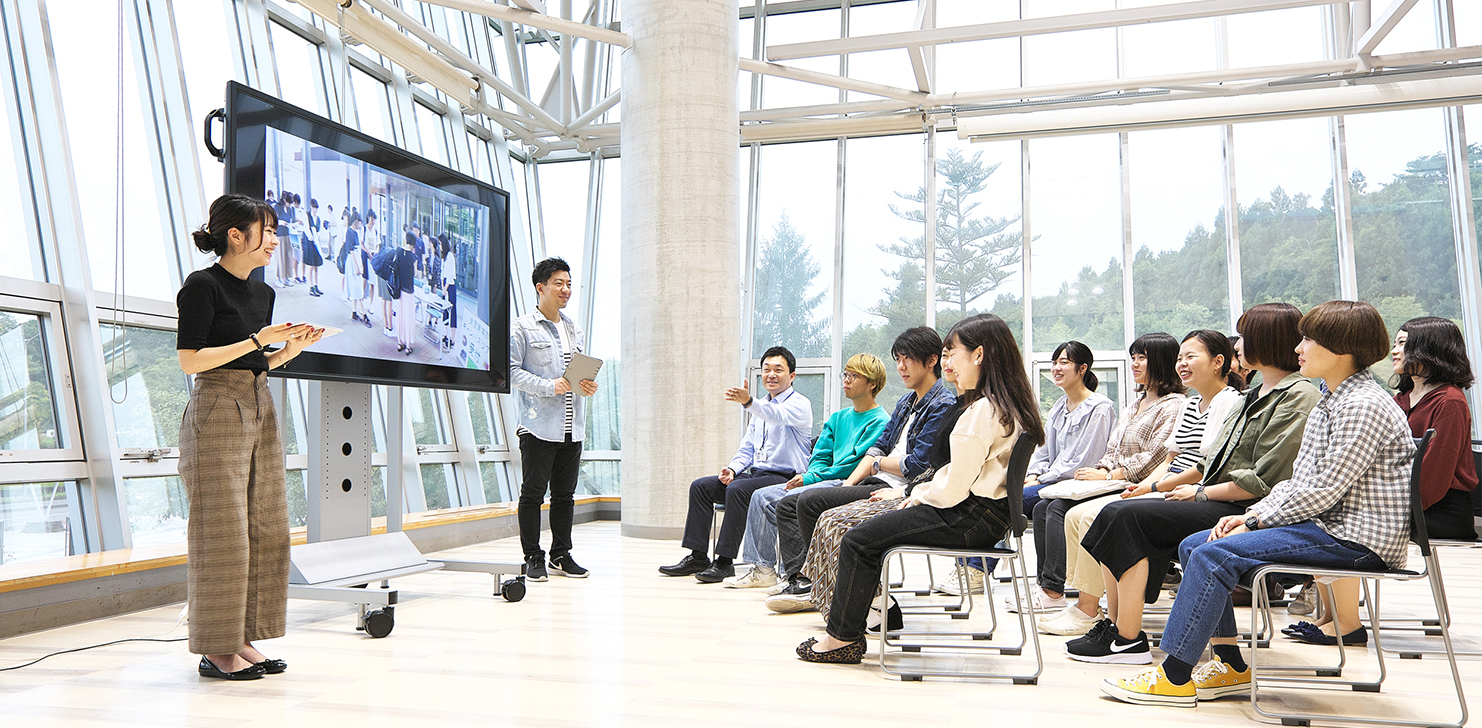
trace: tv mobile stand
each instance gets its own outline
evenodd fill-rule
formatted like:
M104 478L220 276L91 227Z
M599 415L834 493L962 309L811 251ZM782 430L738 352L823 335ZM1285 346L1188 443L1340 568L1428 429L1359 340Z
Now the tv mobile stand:
M390 579L437 570L477 572L493 575L498 583L495 593L510 602L519 602L526 594L524 564L424 558L402 530L402 393L400 387L390 387L388 406L386 490L387 525L385 533L371 534L372 385L311 381L307 385L309 464L306 482L308 494L308 543L291 547L290 598L345 602L357 606L357 628L378 639L392 632L398 592L390 587Z

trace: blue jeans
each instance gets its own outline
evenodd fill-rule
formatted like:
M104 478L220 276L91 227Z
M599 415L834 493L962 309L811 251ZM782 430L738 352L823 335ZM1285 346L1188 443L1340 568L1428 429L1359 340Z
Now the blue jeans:
M777 550L777 505L785 496L811 489L842 485L842 480L829 480L788 490L781 483L759 489L752 494L746 518L745 534L742 545L741 557L743 562L775 569L778 563Z
M1298 524L1248 532L1208 542L1209 530L1193 534L1182 542L1179 549L1184 576L1164 632L1161 647L1168 655L1188 664L1197 664L1211 637L1234 637L1239 634L1234 615L1231 594L1241 577L1255 568L1268 563L1286 563L1322 568L1379 571L1387 568L1381 558L1362 545L1333 538L1312 521Z
M1028 516L1033 514L1035 507L1041 500L1037 494L1046 484L1024 487L1023 494L1023 512ZM997 559L990 559L993 563L985 565L983 559L976 557L965 560L968 567L985 572L997 567Z

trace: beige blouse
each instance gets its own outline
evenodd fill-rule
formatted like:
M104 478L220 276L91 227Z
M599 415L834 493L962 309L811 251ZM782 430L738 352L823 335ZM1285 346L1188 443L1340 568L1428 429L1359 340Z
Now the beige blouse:
M1008 429L1000 422L1000 413L988 399L984 398L973 403L963 412L950 434L950 461L936 472L932 480L915 488L909 500L911 505L925 504L940 508L950 508L964 501L969 493L993 499L1002 499L1007 496L1006 479L1008 464L1016 437L1016 427L1011 423Z

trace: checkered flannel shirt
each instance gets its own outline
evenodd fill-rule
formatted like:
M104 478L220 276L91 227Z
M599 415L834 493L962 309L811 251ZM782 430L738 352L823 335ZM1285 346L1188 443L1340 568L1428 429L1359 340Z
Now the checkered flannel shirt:
M1264 528L1313 521L1332 537L1365 545L1393 568L1404 568L1410 531L1409 474L1415 448L1405 415L1366 370L1346 379L1336 390L1326 393L1309 415L1291 479L1278 483L1267 497L1251 507Z

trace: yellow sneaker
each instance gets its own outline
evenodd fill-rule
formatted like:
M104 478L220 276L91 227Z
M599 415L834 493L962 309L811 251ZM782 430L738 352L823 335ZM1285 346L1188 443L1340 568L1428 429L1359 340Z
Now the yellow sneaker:
M1228 664L1217 657L1197 667L1192 674L1197 700L1202 701L1214 700L1229 695L1249 694L1252 677L1249 667L1243 672L1237 672Z
M1161 665L1141 673L1130 679L1105 679L1101 686L1104 693L1121 701L1138 704L1171 706L1178 707L1195 707L1197 703L1194 681L1181 685L1175 685L1168 680Z

